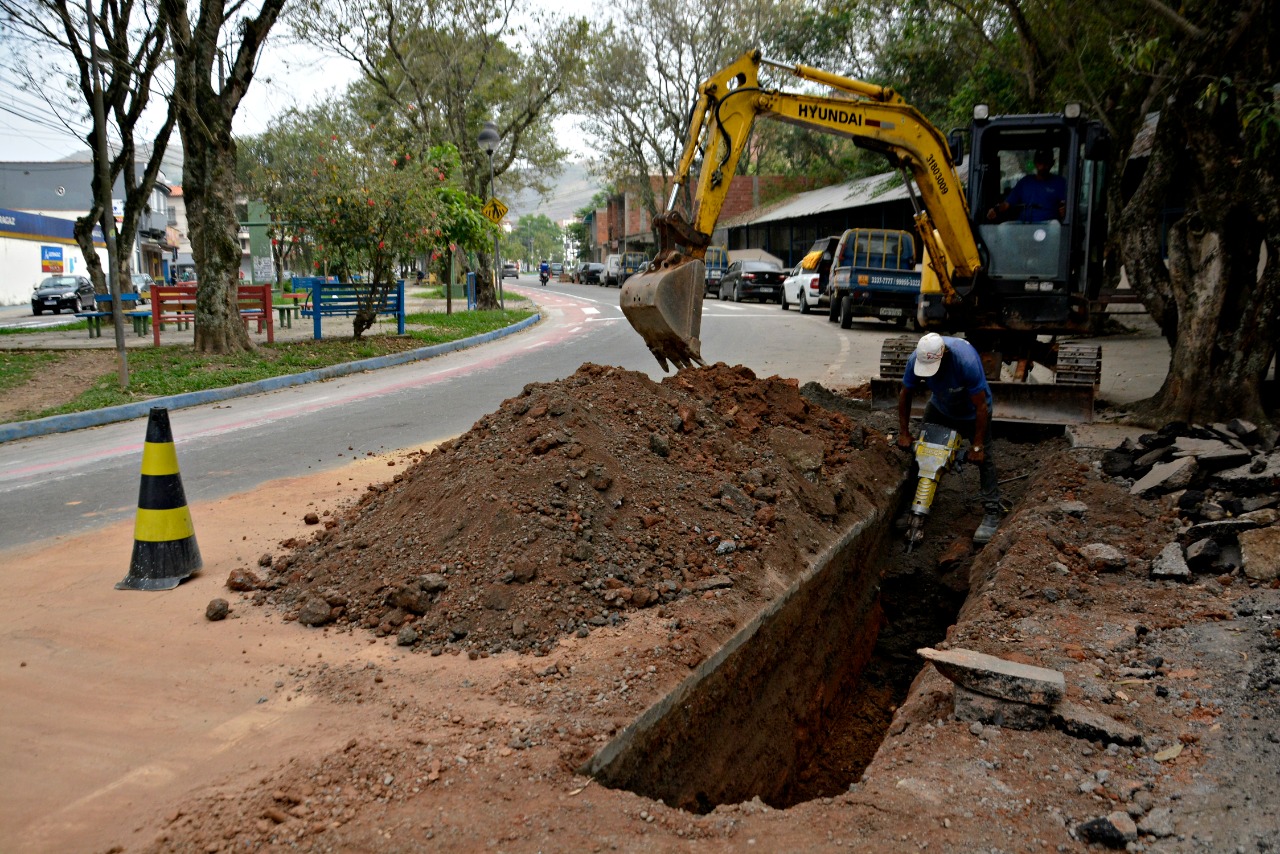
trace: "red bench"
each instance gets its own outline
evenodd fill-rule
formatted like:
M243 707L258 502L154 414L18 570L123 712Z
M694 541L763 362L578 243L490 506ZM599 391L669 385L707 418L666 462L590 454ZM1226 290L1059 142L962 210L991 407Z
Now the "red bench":
M177 285L153 285L150 292L153 341L159 347L162 323L174 323L181 326L194 321L195 315L197 285L191 283ZM241 285L237 287L237 297L241 318L246 325L253 319L257 324L257 330L260 334L265 327L268 343L274 343L274 329L271 285Z

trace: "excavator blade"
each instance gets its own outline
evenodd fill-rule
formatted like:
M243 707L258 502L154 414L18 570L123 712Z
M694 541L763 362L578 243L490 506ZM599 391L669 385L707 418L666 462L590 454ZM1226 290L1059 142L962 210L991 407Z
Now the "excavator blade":
M664 370L668 370L668 361L678 369L705 364L700 353L700 330L705 284L704 263L698 259L689 259L669 266L656 263L647 270L629 277L623 285L620 296L620 306L629 323L641 336Z
M1056 383L1036 384L1025 382L990 382L994 404L992 418L998 421L1059 425L1092 422L1096 388L1100 378L1101 348L1094 344L1064 344L1057 347ZM879 376L871 379L872 409L896 409L902 376L915 345L915 339L909 335L886 338L882 345ZM929 395L917 394L913 396L913 415L922 416Z
M1010 382L991 383L994 405L993 420L1053 425L1088 423L1093 420L1095 393L1092 385L1054 384L1034 384ZM901 380L876 377L871 379L872 409L896 409ZM913 398L913 415L922 415L928 394L915 394Z

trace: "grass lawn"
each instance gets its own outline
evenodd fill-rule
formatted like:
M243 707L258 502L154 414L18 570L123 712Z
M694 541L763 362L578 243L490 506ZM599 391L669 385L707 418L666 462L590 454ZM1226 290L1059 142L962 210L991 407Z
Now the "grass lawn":
M427 312L406 316L406 335L368 334L357 342L349 338L279 342L259 345L254 352L226 355L197 354L188 346L145 347L128 350L129 388L120 389L114 351L102 350L103 370L90 387L69 400L22 416L32 418L90 410L158 397L224 387L396 353L467 338L515 324L535 313L530 307L491 311L456 311L451 314ZM66 351L0 351L0 393L58 375L58 362L67 356Z

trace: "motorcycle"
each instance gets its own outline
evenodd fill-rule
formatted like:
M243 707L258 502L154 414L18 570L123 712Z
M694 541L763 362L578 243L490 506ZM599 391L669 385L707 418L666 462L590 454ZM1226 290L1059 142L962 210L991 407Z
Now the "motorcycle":
M548 272L542 271L539 276L541 286L546 286L549 278Z

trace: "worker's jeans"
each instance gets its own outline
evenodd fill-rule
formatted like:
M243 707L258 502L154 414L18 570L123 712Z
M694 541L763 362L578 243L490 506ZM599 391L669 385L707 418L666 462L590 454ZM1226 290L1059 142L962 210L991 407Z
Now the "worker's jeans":
M953 419L942 413L931 400L926 405L923 421L927 423L936 423L957 431L960 435L971 443L981 444L984 448L984 461L978 464L979 475L980 495L985 512L989 514L1001 514L1002 510L998 478L991 451L991 421L988 422L985 434L980 441L975 440L976 419Z

